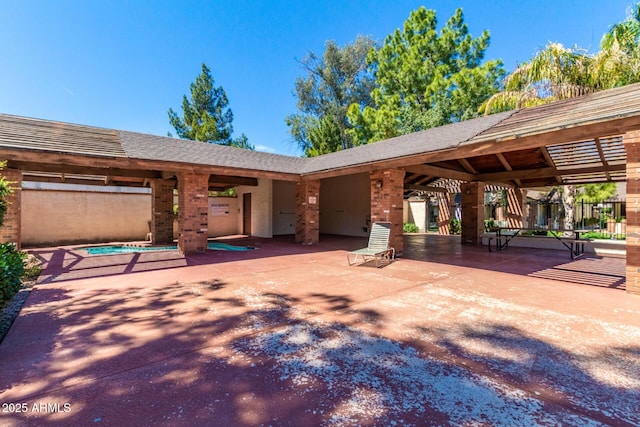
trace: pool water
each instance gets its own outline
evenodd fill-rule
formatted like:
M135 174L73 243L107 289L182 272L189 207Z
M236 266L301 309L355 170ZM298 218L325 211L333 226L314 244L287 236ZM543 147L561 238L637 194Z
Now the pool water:
M159 246L137 246L115 245L107 245L103 246L87 247L79 248L86 250L91 255L107 255L118 254L135 253L155 251L177 250L177 245ZM208 242L208 250L242 251L253 250L254 248L242 246L236 246L218 242Z

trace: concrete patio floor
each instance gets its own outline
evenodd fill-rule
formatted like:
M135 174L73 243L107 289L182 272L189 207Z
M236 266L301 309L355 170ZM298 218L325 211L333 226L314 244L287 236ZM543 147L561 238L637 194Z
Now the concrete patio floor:
M250 239L259 249L248 252L213 252L182 258L175 251L93 257L69 248L32 250L46 261L45 269L0 348L0 425L222 425L226 426L285 425L577 425L640 425L640 297L624 293L624 259L589 257L571 261L567 251L514 249L490 253L484 248L461 246L457 237L415 235L405 237L405 256L384 268L346 265L346 251L367 245L365 240L322 236L320 246L296 246L290 238Z

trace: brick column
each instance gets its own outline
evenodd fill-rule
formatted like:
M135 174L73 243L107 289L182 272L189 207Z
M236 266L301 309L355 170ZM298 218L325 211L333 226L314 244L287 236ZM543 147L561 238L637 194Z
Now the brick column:
M209 175L192 173L180 173L178 177L178 249L181 254L186 255L205 252L207 249L208 227L208 187Z
M404 179L405 171L401 169L390 169L370 172L371 208L371 219L372 223L378 221L388 221L392 223L390 237L390 245L395 248L396 254L401 255L403 251L403 210L404 188Z
M461 240L463 244L482 245L482 235L484 232L484 199L485 187L484 183L478 182L461 183L462 208L461 229Z
M173 241L173 224L175 216L173 213L173 190L176 183L172 180L164 180L159 179L151 181L152 197L152 209L151 224L152 244L171 244Z
M319 244L319 227L320 223L319 216L320 190L320 180L300 181L296 186L296 213L295 236L295 242L307 245Z
M5 169L0 171L0 175L5 177L13 191L10 195L5 198L7 205L7 210L4 217L4 223L0 230L0 243L5 243L10 242L15 243L19 250L21 247L21 193L22 171L14 169Z
M518 227L520 228L524 227L525 218L524 214L524 210L526 199L527 190L515 188L509 188L507 191L507 219L509 227Z
M627 158L626 169L626 176L627 180L626 189L626 217L627 221L626 236L626 289L628 293L640 295L640 131L633 131L624 135L623 140Z
M453 206L453 195L450 193L437 193L438 209L438 224L439 234L444 235L450 235L450 221L452 216Z

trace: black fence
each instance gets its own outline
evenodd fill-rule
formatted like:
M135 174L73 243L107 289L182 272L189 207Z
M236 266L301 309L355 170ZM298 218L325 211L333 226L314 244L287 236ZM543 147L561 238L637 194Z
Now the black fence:
M589 230L592 238L626 239L626 202L617 200L605 200L598 202L577 201L574 206L574 229ZM565 212L562 203L528 202L525 215L531 228L552 228L559 229L570 228L565 226Z

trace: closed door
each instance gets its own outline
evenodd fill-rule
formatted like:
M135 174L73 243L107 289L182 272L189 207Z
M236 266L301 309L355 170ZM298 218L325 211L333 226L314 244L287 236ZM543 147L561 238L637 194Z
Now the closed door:
M243 196L243 235L251 235L251 193L244 193Z

